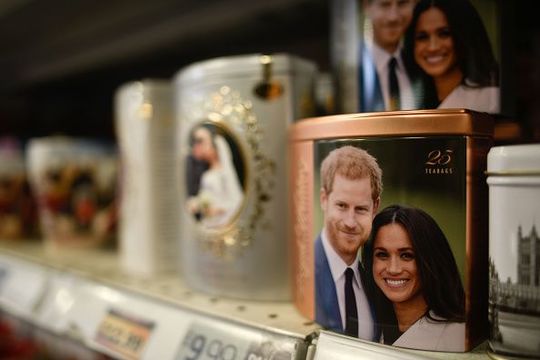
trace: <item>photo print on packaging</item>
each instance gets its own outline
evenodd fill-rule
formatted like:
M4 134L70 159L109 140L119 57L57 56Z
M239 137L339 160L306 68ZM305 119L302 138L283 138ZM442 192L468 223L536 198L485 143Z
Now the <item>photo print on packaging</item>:
M343 93L344 111L372 112L396 110L465 108L494 114L507 112L507 104L501 104L501 68L500 3L496 0L337 0L333 7L333 19L336 25L333 41L339 80Z
M192 127L189 137L190 150L185 159L186 189L186 208L196 222L205 229L214 230L222 229L230 225L238 215L244 202L246 185L245 172L245 164L240 145L232 133L224 125L209 121L203 121Z
M442 136L438 137L402 137L394 138L322 140L314 143L314 193L315 321L327 329L367 340L409 348L458 352L465 351L466 341L465 294L464 290L466 267L466 136ZM406 313L417 314L417 320L409 324L403 320ZM382 172L382 179L377 180L377 172Z
M538 205L540 201L540 193L532 191L530 186L498 186L490 183L490 224L489 299L490 345L493 350L530 356L538 356L540 351L540 214Z

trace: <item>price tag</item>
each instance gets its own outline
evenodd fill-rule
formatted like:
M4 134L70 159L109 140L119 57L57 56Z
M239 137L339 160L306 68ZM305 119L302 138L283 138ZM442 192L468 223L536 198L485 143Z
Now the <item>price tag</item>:
M283 349L275 344L275 342L259 333L254 331L249 332L244 329L236 329L234 326L227 329L200 324L193 324L183 339L175 360L289 360L293 359L293 353Z
M128 315L117 310L110 309L100 324L95 337L95 341L109 349L121 354L130 359L138 359L145 347L154 327L154 322L145 320Z
M33 312L45 290L46 282L46 275L43 269L39 267L26 264L22 262L10 262L0 265L0 301L12 311L21 316L30 316Z

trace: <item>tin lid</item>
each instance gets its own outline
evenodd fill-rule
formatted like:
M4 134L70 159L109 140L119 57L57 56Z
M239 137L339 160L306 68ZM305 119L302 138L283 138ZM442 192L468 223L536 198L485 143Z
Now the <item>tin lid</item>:
M509 145L492 147L488 153L487 166L487 171L488 175L540 175L540 144L518 144L516 145Z
M130 81L122 84L116 89L115 93L115 97L122 96L121 94L134 92L139 93L143 95L154 92L162 92L171 91L171 82L165 79L151 78L145 78L145 79Z
M462 135L492 137L494 129L494 118L488 114L465 109L436 109L432 110L409 110L368 113L347 114L304 119L297 122L291 126L290 139L294 141L339 138L347 138L365 136L418 136L441 135Z
M247 76L261 76L261 70L270 63L273 74L282 74L291 73L295 74L308 73L312 73L316 71L317 67L314 62L292 55L284 53L268 54L254 54L230 56L220 57L197 62L180 69L175 76L175 82L180 83L191 83L214 77L224 77L229 78Z

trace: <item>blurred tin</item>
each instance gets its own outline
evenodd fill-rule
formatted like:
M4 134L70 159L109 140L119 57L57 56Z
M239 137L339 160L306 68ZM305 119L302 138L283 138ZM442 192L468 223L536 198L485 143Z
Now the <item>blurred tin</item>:
M506 93L501 97L500 67L502 42L501 35L500 0L362 0L338 0L331 3L331 61L337 87L337 108L340 113L417 109L450 108L463 108L497 114L512 111L513 104L508 101L512 94ZM432 30L434 26L449 28L448 36L444 37ZM444 53L452 57L435 59L429 56ZM391 73L396 72L394 92ZM432 13L440 22L434 25ZM396 65L390 64L392 58L396 59Z
M286 54L265 55L251 54L212 59L193 64L179 71L175 79L175 106L178 125L178 152L181 180L181 234L183 275L190 286L209 293L240 298L264 300L279 300L290 299L289 271L285 214L287 209L286 152L286 129L295 119L314 114L314 86L316 67L311 61Z
M119 215L119 239L121 266L130 273L148 276L161 272L173 270L178 267L178 183L175 168L175 134L172 98L172 88L169 81L154 79L126 83L117 90L115 97L115 109L116 131L119 146L121 166L121 177Z
M353 332L352 336L409 348L461 352L469 350L487 338L487 305L488 287L483 285L487 276L487 188L485 174L487 153L492 144L493 120L489 115L461 109L448 110L423 110L336 115L302 120L292 126L290 132L290 186L291 190L290 237L293 248L293 275L294 303L302 313L325 328L338 332L346 332L345 304L336 273L344 248L337 246L339 235L335 231L347 231L349 241L355 236L356 247L348 250L357 259L343 266L358 267L359 274L357 299L359 306L364 306L364 317L358 314L358 333ZM379 306L393 300L383 298L384 289L377 283L377 273L362 256L362 245L374 241L376 233L370 237L372 217L396 204L414 208L426 213L440 229L443 246L449 249L444 256L438 251L421 253L418 247L412 247L419 260L433 255L431 262L439 262L436 256L451 260L454 270L452 281L462 294L455 302L460 311L459 321L442 321L437 329L430 329L431 318L421 317L410 329L416 330L416 340L406 331L395 342L381 332L384 327L397 324L385 322L394 313ZM359 153L367 154L373 169L379 168L382 173L382 185L371 177L370 188L384 189L373 199L356 201L354 193L364 185L355 184L347 194L328 189L325 183L337 184L338 173L346 179L361 180L378 171L355 172L359 165L342 159L355 156ZM350 217L360 214L371 217L365 222L347 225L347 220L341 216L350 212ZM445 320L430 304L426 309L421 309L421 313ZM424 285L431 288L442 287L441 298L448 290L440 283ZM434 297L436 303L444 303L446 299ZM435 235L436 226L426 232ZM426 299L428 290L419 289ZM446 333L451 327L455 330L451 336ZM334 156L345 152L349 153L341 158ZM415 268L421 268L421 264L415 260ZM422 283L426 280L419 269Z
M317 76L315 88L316 116L323 116L332 115L336 114L335 105L335 86L333 78L330 73L326 72L320 72Z
M540 354L540 191L540 144L519 144L493 147L488 153L489 217L489 308L490 334L489 342L493 357L505 358L507 355L520 357L539 358Z
M34 138L29 141L27 152L27 165L31 186L37 200L41 231L45 239L45 245L50 249L95 247L110 244L115 240L116 230L116 195L117 157L115 148L111 144L89 139L49 136L51 137Z
M0 240L12 240L37 237L38 233L36 204L30 188L28 180L24 155L22 148L17 140L12 138L2 138L0 141Z

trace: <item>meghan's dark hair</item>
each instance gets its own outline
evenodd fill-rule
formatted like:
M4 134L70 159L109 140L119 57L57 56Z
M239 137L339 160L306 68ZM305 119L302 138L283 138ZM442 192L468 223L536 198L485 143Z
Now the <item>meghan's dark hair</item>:
M488 35L481 18L474 6L467 0L420 0L415 6L411 22L405 33L403 57L406 65L413 78L424 83L425 101L424 107L438 107L438 102L432 78L425 73L416 63L414 59L415 33L419 17L430 8L435 7L441 10L446 16L453 41L458 65L463 74L462 83L467 86L474 87L499 86L499 66L492 49Z
M399 205L391 205L382 210L374 219L371 235L363 250L362 261L367 271L372 275L374 241L381 227L390 224L399 224L407 231L415 253L415 259L422 288L422 292L428 307L427 316L434 321L465 322L465 297L460 275L456 262L449 244L444 234L436 222L431 216L421 209ZM391 302L384 295L373 282L373 276L369 276L373 293L375 297L375 308L377 320L384 334L385 343L392 343L400 335L397 331L397 323ZM430 311L440 318L444 320L434 318L430 316Z

